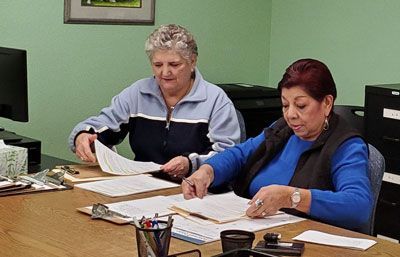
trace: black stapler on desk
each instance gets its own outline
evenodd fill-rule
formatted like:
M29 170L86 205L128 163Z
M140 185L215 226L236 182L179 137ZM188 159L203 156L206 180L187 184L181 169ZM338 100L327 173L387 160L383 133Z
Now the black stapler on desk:
M288 242L280 241L281 235L278 233L266 233L263 237L265 241L259 241L255 247L254 250L280 256L280 255L287 256L301 256L304 250L304 243L292 242Z

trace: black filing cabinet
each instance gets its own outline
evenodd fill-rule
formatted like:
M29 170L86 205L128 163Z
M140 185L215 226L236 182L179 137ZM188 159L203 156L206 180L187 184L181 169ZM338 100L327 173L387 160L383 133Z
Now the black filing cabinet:
M256 136L260 134L264 128L268 126L282 116L282 111L280 95L276 88L256 85L252 85L240 83L226 83L222 84L216 84L224 90L232 101L236 109L240 111L243 117L245 124L247 138Z
M369 143L373 145L382 153L385 158L386 169L377 207L375 223L375 232L379 234L400 240L400 84L387 84L383 85L365 86L365 128L366 138Z

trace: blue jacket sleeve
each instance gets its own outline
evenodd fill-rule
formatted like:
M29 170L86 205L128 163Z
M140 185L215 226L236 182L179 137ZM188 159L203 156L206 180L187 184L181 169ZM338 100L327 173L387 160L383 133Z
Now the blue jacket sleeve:
M336 151L331 161L332 165L332 180L335 190L333 191L324 191L315 189L311 189L312 198L310 212L311 217L326 221L332 224L343 226L350 228L357 228L364 224L368 221L372 208L372 196L368 174L368 152L367 147L361 138L351 138L344 142Z
M246 162L248 157L252 155L252 154L257 148L265 139L264 133L262 133L255 138L251 138L241 144L235 146L227 149L215 155L209 159L205 161L205 163L211 165L214 171L214 180L210 187L218 186L233 180L237 175Z

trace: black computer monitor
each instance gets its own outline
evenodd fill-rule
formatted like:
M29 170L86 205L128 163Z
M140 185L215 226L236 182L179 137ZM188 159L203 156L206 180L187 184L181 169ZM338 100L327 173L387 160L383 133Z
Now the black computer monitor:
M28 122L28 109L27 76L27 54L25 50L0 47L0 117L22 122ZM20 141L22 139L17 134L4 131L4 128L0 126L0 138L6 142Z
M27 76L27 54L25 50L0 47L0 117L22 122L28 122L28 109Z

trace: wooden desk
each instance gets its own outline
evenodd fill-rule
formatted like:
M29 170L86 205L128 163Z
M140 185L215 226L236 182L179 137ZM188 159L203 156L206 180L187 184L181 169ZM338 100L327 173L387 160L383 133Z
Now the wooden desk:
M142 198L157 195L167 195L181 192L179 188L171 189L125 197L112 198L76 188L72 190L25 195L4 197L0 198L0 256L8 256L12 257L19 256L38 256L42 257L55 256L99 257L104 256L137 256L136 243L134 227L130 225L118 225L101 220L91 220L90 216L77 212L76 208L91 205L98 202L105 203ZM345 257L358 256L399 256L400 250L400 245L377 238L372 238L379 242L366 252L311 244L307 243L303 256L341 256ZM281 232L284 240L289 240L293 237L308 229L313 229L341 235L368 238L372 237L335 227L311 221L302 222L273 228L268 231ZM221 252L220 241L200 246L172 238L170 248L170 254L198 248L202 251L202 256L210 256ZM257 233L256 242L261 239L265 231Z

